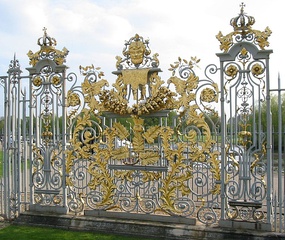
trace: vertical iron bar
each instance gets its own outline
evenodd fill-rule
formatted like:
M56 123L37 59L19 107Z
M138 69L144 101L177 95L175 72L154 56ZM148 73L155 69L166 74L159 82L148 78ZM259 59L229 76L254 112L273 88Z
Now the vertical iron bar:
M17 81L18 86L17 91L17 103L16 114L18 122L17 127L17 140L16 149L17 153L16 164L17 169L16 174L15 180L16 178L16 183L17 189L15 190L16 194L15 200L16 202L16 210L17 214L20 213L21 199L21 182L22 184L21 178L22 174L21 167L21 159L22 155L21 150L22 145L21 144L21 118L22 120L21 113L21 100L20 102L21 94L21 79L19 75Z
M4 126L5 124L4 131L4 140L3 144L4 154L3 160L4 174L4 212L5 216L9 219L10 215L9 214L9 201L8 201L10 189L9 182L9 139L10 141L9 134L10 129L9 127L10 125L8 124L10 119L9 116L10 116L9 112L10 112L10 100L9 96L10 84L9 85L10 76L8 76L5 80L4 94L5 98L4 119Z
M281 96L281 85L280 78L278 75L278 191L279 211L279 231L281 231L282 225L282 202L283 204L282 197L282 180L281 182L282 176L282 133L282 115Z
M26 124L27 120L26 115L26 89L25 87L23 94L24 94L23 99L23 123L22 127L23 133L22 131L23 139L23 161L23 184L24 202L26 208L27 198L27 161L28 157L27 154L26 129Z
M271 101L269 89L270 89L269 68L269 58L267 58L266 61L266 67L267 65L266 72L266 94L267 114L267 141L266 145L267 155L267 167L268 165L267 172L267 185L268 187L266 200L267 198L267 223L271 223L271 217L272 211L271 207L272 195L272 121L271 104L270 100Z
M30 204L31 206L34 202L33 194L34 196L33 180L32 175L33 177L33 134L34 136L33 130L34 112L33 97L32 78L32 76L30 76L29 83L29 113L30 118L29 125L29 156L30 162L29 171L30 179L29 183L30 189Z
M64 70L62 76L63 79L62 88L62 129L61 138L62 136L62 152L65 153L66 149L66 139L67 135L66 124L66 114L67 108L65 92L66 94L66 76L65 74L66 70ZM66 179L66 162L65 155L64 153L62 157L63 161L62 165L63 171L63 176L62 174L63 182L63 206L67 208L67 198Z
M277 228L277 213L276 215L277 209L277 201L276 192L273 200L274 208L274 213L275 213L273 217L274 221L274 226L273 227L275 232Z
M225 164L225 148L226 140L225 142L226 136L226 122L225 105L225 101L224 96L225 98L224 89L224 84L223 67L223 63L220 59L220 71L221 71L220 75L221 95L221 100L220 98L221 104L221 184L221 219L224 220L225 218L225 213L226 209L224 208L226 207L225 200L225 172L224 168Z

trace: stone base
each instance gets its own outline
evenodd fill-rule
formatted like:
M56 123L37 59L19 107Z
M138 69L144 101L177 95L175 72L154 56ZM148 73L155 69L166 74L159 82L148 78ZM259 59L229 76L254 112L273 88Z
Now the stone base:
M219 222L219 226L223 228L237 229L256 230L266 231L268 232L272 231L272 227L271 224L267 223L257 222L253 222L234 220L220 220Z
M183 224L192 225L196 225L196 221L198 221L194 218L188 218L176 216L153 215L143 214L130 213L122 212L117 212L94 210L88 210L84 211L84 216L88 216L101 217L112 219L116 218L117 219L130 219L134 220L158 222L167 223Z
M175 223L166 223L143 220L121 219L117 218L114 216L109 218L103 217L70 215L72 214L65 215L34 212L23 212L14 222L14 224L23 225L43 226L47 227L58 228L73 230L80 230L84 231L97 232L127 236L137 236L141 238L147 238L170 240L187 240L185 239L206 240L220 239L229 240L262 240L285 239L285 234L275 233L262 231L238 229L222 228L218 226L209 226L197 224L195 226L187 224ZM229 224L229 222L221 221L221 224Z
M34 204L29 206L29 210L33 212L51 213L63 214L67 214L68 212L68 211L67 207L57 206L44 206L36 204Z

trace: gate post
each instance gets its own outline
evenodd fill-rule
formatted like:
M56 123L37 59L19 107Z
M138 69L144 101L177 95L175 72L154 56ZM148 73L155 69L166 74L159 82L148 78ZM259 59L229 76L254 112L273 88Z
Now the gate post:
M31 51L28 52L31 68L26 68L29 72L30 82L30 116L33 116L30 122L30 131L31 173L31 203L30 210L66 213L67 211L65 180L65 160L66 138L66 109L65 98L66 71L67 67L63 64L68 53L68 51L65 47L62 51L55 49L56 44L56 40L47 35L45 27L43 37L38 39L39 51L35 53Z
M220 60L221 76L220 74L221 94L221 125L222 123L221 174L222 180L221 205L222 211L221 215L220 226L235 228L258 229L270 231L271 227L272 174L271 153L271 122L267 121L266 133L262 132L265 128L261 122L261 112L260 110L262 102L266 100L267 104L267 118L270 119L269 71L269 57L273 50L264 50L269 44L267 40L271 33L268 27L262 32L251 28L255 21L253 17L245 15L244 10L244 4L242 4L239 16L232 18L230 23L235 30L225 36L220 32L216 36L221 44L219 48L225 52L216 54Z
M8 71L7 70L8 76L2 76L1 79L4 89L4 119L4 127L3 150L3 166L4 172L3 180L4 196L3 200L4 204L4 216L8 219L13 219L20 213L22 201L22 189L20 173L21 173L21 160L22 154L20 150L21 148L21 131L19 131L21 120L21 108L19 100L21 96L21 81L23 77L21 75L22 72L18 61L15 57L11 60Z

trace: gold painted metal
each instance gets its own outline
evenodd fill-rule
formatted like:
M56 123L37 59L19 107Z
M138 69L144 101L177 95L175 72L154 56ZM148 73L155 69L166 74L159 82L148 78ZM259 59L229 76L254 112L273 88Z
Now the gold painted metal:
M254 76L258 76L264 73L264 69L265 70L260 64L257 63L253 65L251 71Z
M201 61L196 57L192 57L189 61L179 58L170 68L172 75L166 83L172 87L165 86L159 75L159 66L158 54L150 55L149 42L137 34L126 42L122 57L116 57L117 61L116 65L117 69L114 73L117 77L112 89L108 89L108 81L103 79L104 74L92 65L85 67L80 66L80 71L85 78L82 84L83 102L76 92L69 91L67 95L68 106L75 107L86 103L85 107L77 117L70 142L71 148L66 151L66 169L68 176L66 180L68 186L73 187L74 181L71 173L77 158L88 162L88 171L92 176L88 185L90 189L100 191L102 195L101 201L95 204L97 208L113 209L121 207L115 204L114 199L116 188L115 181L134 181L134 170L116 170L111 174L108 168L110 162L123 166L157 166L162 153L167 164L167 173L152 171L141 170L143 183L161 181L159 205L155 211L163 211L168 214L183 215L183 211L177 207L178 193L185 197L191 193L189 182L193 176L190 162L198 162L210 164L213 177L217 182L221 179L219 165L218 152L212 150L212 146L216 143L212 138L210 129L205 119L202 109L197 105L196 100L206 103L218 102L218 85L213 83L202 90L198 99L196 94L199 84L199 77L195 75L193 69ZM132 128L132 135L130 146L116 146L116 141L130 140L130 129L119 122L113 122L112 125L98 131L98 142L92 133L83 129L94 126L95 122L101 124L101 115L107 113L122 117L129 117L133 123ZM183 109L177 120L179 124L174 128L167 126L157 125L144 129L144 116L165 111ZM182 122L190 126L194 126L203 132L203 140L197 144L197 134L195 130L182 133ZM177 76L180 70L186 68L192 70L186 79ZM163 153L157 148L146 148L147 144L152 145L159 139ZM143 203L143 196L138 192L133 199L134 202ZM220 184L216 183L212 190L212 194L218 194L220 190ZM90 81L91 74L97 81ZM188 159L185 158L185 151L188 151ZM176 148L172 148L172 142L175 142ZM74 118L75 114L71 114L69 118ZM132 95L132 99L127 98ZM208 105L207 110L211 110Z
M57 43L55 39L49 36L48 35L46 31L47 29L45 28L43 29L44 33L43 37L38 39L38 44L41 48L40 50L34 53L30 50L27 54L30 60L30 65L35 66L39 61L40 60L44 58L50 58L58 65L62 65L65 61L66 56L67 56L69 51L65 48L62 49L62 51L55 49L55 47Z
M228 102L233 102L232 108L236 110L230 114L230 119L236 121L236 126L230 130L231 134L230 139L226 148L226 168L228 167L229 171L226 169L225 185L229 190L232 186L235 192L233 195L228 189L228 199L237 202L237 205L227 206L227 217L230 219L254 220L258 221L264 219L264 213L258 210L254 204L251 206L251 201L256 202L264 200L265 195L260 198L256 197L254 192L245 197L239 196L249 194L241 191L247 192L239 186L245 183L240 176L250 179L254 182L259 184L257 192L266 191L266 185L265 181L266 169L263 161L266 151L264 139L257 142L254 135L256 130L260 128L256 123L256 119L259 115L255 112L257 108L254 101L254 95L258 90L259 101L261 102L263 96L265 100L265 68L266 64L261 60L254 59L251 52L244 47L236 54L236 59L225 66L224 73L225 82L224 87L225 96L230 98ZM266 39L271 33L267 35L267 30L263 33L251 29L251 25L254 24L254 18L245 16L243 12L244 5L242 5L241 14L231 22L234 27L234 31L223 38L222 34L216 37L221 41L221 50L227 53L233 44L233 37L238 37L240 42L250 36L254 38L253 42L258 45L262 49L269 44ZM229 97L229 92L236 94L237 98ZM239 201L247 203L244 206L238 205ZM245 166L247 171L242 171ZM239 161L234 157L238 156ZM232 152L229 150L233 147Z
M220 49L224 51L226 54L231 47L234 43L234 37L238 37L242 40L247 38L247 36L252 35L254 36L254 42L263 50L267 47L269 46L268 38L269 38L272 32L269 28L270 27L266 27L264 31L261 31L252 29L252 27L255 22L255 21L254 17L245 15L244 10L244 6L245 6L242 2L239 16L232 18L230 24L234 27L234 31L224 36L221 31L215 36L219 40L220 44Z

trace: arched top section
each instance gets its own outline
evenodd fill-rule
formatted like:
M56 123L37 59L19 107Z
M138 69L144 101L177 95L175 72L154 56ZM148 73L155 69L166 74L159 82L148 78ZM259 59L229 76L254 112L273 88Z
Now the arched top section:
M27 68L27 69L30 73L31 74L37 74L43 71L44 68L49 69L49 73L53 72L56 73L60 73L64 72L67 68L67 66L65 65L58 65L52 60L48 59L44 59L39 61L38 61L35 66L31 68Z
M229 52L225 53L221 53L215 54L221 59L219 60L223 62L226 61L234 61L236 57L241 51L244 48L249 52L251 53L254 59L265 59L269 58L269 55L274 51L270 50L259 50L257 46L254 44L250 42L242 42L234 44L230 49Z
M51 67L53 71L55 71L56 63L53 61L49 59L44 59L38 62L37 63L35 66L36 72L40 72L42 68L46 66L50 66Z

